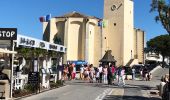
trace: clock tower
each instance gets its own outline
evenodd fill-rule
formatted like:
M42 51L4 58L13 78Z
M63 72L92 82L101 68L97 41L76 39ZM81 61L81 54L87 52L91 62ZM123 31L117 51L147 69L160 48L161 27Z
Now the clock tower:
M103 33L102 35L103 39L102 43L103 43L102 47L103 55L106 50L112 50L112 54L115 58L117 61L116 65L125 65L133 59L134 55L133 51L134 41L133 33L134 28L133 17L133 0L104 0L104 18L103 20L106 25L103 28Z

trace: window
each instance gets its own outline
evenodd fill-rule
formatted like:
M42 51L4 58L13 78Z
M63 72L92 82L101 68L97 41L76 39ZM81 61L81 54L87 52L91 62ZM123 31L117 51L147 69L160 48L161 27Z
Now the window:
M60 51L63 51L63 47L60 47Z

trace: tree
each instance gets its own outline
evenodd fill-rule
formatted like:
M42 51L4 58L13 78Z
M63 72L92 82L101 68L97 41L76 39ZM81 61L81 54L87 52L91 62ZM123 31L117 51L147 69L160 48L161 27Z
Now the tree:
M156 21L160 21L161 22L163 26L169 34L170 36L170 0L168 3L168 0L152 0L151 8L151 12L155 11L159 13L158 14L155 18Z
M29 48L20 47L16 48L16 50L21 57L28 58L30 55L31 51L30 50L32 49Z
M45 57L47 54L47 50L45 50L40 48L37 48L33 49L34 54L37 59L37 67L38 69L37 72L39 69L40 57Z
M147 43L147 47L150 48L150 51L154 51L153 52L161 54L163 58L163 63L165 58L166 57L170 57L170 36L168 35L161 35L156 37L152 39L150 39Z

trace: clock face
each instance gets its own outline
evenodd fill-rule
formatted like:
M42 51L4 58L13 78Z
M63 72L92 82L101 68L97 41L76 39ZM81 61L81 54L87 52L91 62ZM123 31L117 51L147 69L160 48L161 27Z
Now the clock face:
M121 2L118 6L114 5L111 6L111 11L118 10L122 5L122 4Z
M116 5L112 5L111 7L111 11L114 11L116 9Z

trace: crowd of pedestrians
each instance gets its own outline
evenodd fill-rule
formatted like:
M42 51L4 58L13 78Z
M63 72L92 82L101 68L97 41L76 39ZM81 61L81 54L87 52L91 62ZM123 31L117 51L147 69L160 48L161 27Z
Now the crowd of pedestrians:
M115 84L124 86L125 84L125 77L127 72L125 70L125 66L118 66L118 67L112 64L104 65L100 64L98 67L94 67L93 64L87 65L81 65L78 70L75 69L78 68L74 63L71 64L65 65L63 66L62 75L62 79L65 80L75 80L77 78L81 80L83 80L87 82L93 83L94 82L108 84L110 85ZM147 68L148 67L143 66L140 70L140 75L142 80L150 81L152 77L151 72L150 74ZM136 80L136 71L135 67L132 67L131 70L132 80Z
M113 82L117 80L119 86L120 85L125 85L125 80L124 82L125 76L125 71L124 66L122 66L116 67L116 66L112 64L108 65L101 65L100 63L99 67L94 67L93 64L87 65L81 65L78 71L77 72L76 67L74 63L66 65L65 64L62 72L62 77L63 75L62 79L65 80L75 80L76 78L76 76L78 76L80 80L84 80L84 81L92 83L94 82L107 84L111 85L116 83Z

